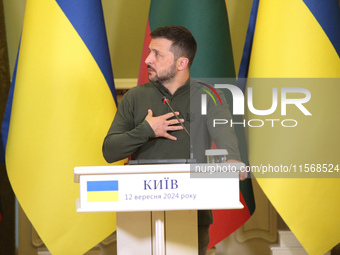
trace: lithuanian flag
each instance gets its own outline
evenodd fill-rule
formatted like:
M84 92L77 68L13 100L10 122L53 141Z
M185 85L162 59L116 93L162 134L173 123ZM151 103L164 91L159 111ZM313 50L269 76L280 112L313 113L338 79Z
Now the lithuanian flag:
M150 6L149 17L146 29L144 45L140 68L138 85L148 82L148 75L145 63L145 59L148 55L148 49L151 39L149 33L159 27L170 25L180 25L185 27L191 31L197 42L198 46L198 50L193 64L190 71L191 77L207 79L235 78L235 71L230 36L228 19L226 6L224 0L205 0L197 2L196 0L172 0L156 1L152 0ZM209 246L212 247L232 233L247 221L255 209L251 180L248 179L240 183L241 187L241 201L245 207L241 210L219 210L213 211L214 217L214 223L211 227L210 234L211 241ZM238 136L241 152L242 162L248 163L246 147L242 128L236 128L236 132ZM232 105L231 98L227 95L225 95L230 106Z

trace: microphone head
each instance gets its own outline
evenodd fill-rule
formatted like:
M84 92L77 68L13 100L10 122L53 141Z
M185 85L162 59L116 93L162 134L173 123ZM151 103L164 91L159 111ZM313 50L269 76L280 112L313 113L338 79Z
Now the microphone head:
M165 103L169 101L169 99L168 99L164 96L163 98L162 96L162 100L163 104L167 104Z

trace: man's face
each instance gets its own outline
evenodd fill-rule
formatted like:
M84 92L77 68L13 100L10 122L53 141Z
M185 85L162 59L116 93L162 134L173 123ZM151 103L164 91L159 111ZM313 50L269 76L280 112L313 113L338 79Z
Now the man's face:
M174 54L170 50L172 43L173 42L169 40L164 38L156 38L151 40L149 47L149 54L145 61L147 65L148 73L148 77L150 81L162 83L163 84L171 81L175 77L177 73L176 62L174 58Z

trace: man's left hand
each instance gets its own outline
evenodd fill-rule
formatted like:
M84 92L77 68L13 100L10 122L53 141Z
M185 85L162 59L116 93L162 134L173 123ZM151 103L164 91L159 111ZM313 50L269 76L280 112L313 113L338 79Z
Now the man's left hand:
M248 173L244 170L245 171L240 171L239 174L239 179L242 181L246 179L248 175ZM245 166L246 166L243 162L236 160L231 159L226 162L227 163L243 163L244 165Z

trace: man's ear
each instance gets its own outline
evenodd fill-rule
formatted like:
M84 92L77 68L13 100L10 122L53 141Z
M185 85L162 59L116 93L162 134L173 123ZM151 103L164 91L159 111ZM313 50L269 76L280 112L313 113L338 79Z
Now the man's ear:
M178 57L177 64L177 69L180 71L188 67L189 61L189 59L184 57L180 57L179 59Z

